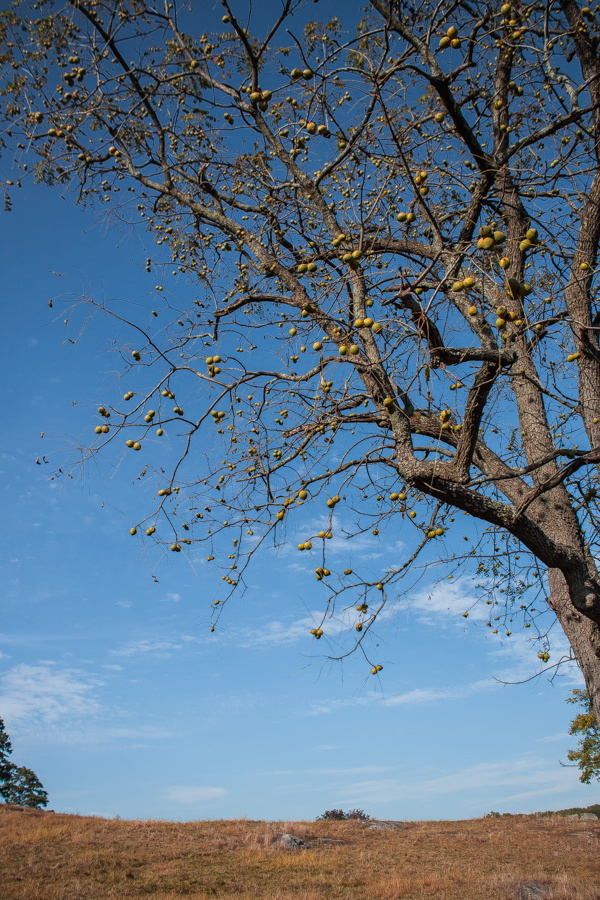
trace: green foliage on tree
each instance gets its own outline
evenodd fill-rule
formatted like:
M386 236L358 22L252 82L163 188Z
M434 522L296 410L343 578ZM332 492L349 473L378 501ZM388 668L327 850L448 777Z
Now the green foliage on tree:
M2 718L0 716L0 794L6 803L11 803L34 808L46 807L48 800L48 796L36 774L30 769L22 766L18 767L7 758L12 754L12 746Z
M593 778L600 780L600 733L589 695L586 690L574 689L571 697L567 698L567 702L581 705L584 711L576 715L571 724L569 734L581 736L579 742L579 749L569 751L567 755L570 761L576 762L581 771L580 782L589 784Z
M34 808L47 807L48 796L36 774L30 768L12 766L9 779L0 786L0 793L6 802Z
M2 718L0 716L0 782L8 780L11 770L12 764L8 758L12 752L12 745L9 736L6 731Z
M600 718L600 518L598 512L600 449L600 63L598 14L572 1L452 3L371 0L359 21L352 3L339 20L304 2L261 3L259 17L246 0L222 0L223 22L203 32L185 4L137 0L14 2L0 17L1 116L11 169L6 200L8 209L26 178L50 185L153 236L157 251L146 259L150 298L109 302L87 294L65 313L70 340L99 315L109 318L124 391L107 388L74 463L55 473L61 479L93 460L140 459L145 490L129 530L153 553L186 551L221 575L221 589L211 601L211 632L246 587L248 565L270 540L281 545L296 515L306 523L298 557L316 577L321 605L309 635L334 659L358 650L374 677L382 670L372 630L432 565L443 578L473 577L486 615L483 626L499 639L522 627L544 667L550 659L548 619L556 617L582 670L593 708ZM328 560L332 535L349 542L346 566ZM180 281L195 286L195 300L180 299ZM394 548L381 566L375 553ZM364 550L350 557L356 536Z

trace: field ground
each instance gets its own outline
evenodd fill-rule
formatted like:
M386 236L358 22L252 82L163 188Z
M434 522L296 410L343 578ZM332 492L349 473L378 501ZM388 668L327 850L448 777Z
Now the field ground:
M363 822L267 822L243 820L176 823L163 821L121 821L0 806L0 900L111 900L115 898L154 898L158 900L234 900L330 900L416 900L423 897L444 900L512 900L520 883L531 881L550 889L554 900L600 900L600 821L567 820L559 816L517 816L459 821L408 822L396 831L372 831ZM312 844L308 849L288 852L275 846L280 832L289 832Z

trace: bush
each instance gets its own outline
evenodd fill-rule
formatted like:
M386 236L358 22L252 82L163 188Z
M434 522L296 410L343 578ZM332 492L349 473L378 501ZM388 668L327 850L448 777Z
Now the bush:
M317 817L317 820L336 821L346 820L367 821L372 818L362 810L356 809L352 809L346 813L341 809L332 809L324 812L321 816Z

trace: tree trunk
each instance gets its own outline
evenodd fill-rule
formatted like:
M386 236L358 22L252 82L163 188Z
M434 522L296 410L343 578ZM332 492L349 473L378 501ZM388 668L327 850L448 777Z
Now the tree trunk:
M572 601L566 579L559 569L548 569L548 576L550 588L549 605L556 615L570 644L584 677L587 689L597 721L600 722L600 627L576 609Z

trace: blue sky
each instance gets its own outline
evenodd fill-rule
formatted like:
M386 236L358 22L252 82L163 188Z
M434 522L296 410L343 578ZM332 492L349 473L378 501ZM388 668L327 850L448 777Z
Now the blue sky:
M211 604L221 587L219 575L177 553L151 559L128 532L135 513L140 459L125 458L114 478L110 458L90 465L81 479L60 487L50 476L63 459L70 441L90 425L90 413L116 383L108 327L96 319L73 346L63 323L65 304L83 288L98 297L122 298L151 308L155 277L144 273L145 258L155 251L149 234L117 230L47 187L17 190L12 214L2 214L3 409L0 460L2 475L2 616L0 620L0 711L14 744L13 761L34 768L48 791L51 809L66 812L140 818L193 819L197 818L312 819L330 807L358 807L381 819L468 818L495 811L523 812L597 803L598 788L579 784L577 770L559 765L575 742L566 732L575 710L563 701L582 682L576 670L563 667L559 678L531 677L538 671L537 646L517 629L509 638L490 635L478 606L466 621L461 615L476 594L468 577L449 582L433 570L407 597L397 598L377 633L381 678L365 677L364 661L351 657L341 666L322 659L328 645L311 643L309 633L321 594L294 551L298 538L290 524L287 544L254 560L245 597L227 608L222 627L212 636L207 629ZM402 542L388 532L386 540L353 546L376 567L402 550ZM191 289L175 279L169 289L182 303L194 298ZM553 632L551 646L555 660L567 649L565 639ZM337 537L328 549L339 559L347 558L348 546ZM8 160L3 160L0 181L11 177Z

